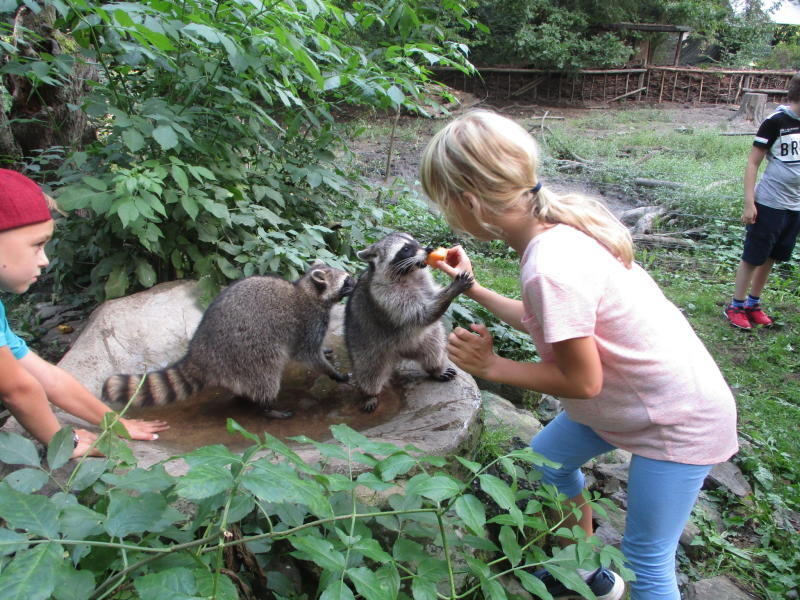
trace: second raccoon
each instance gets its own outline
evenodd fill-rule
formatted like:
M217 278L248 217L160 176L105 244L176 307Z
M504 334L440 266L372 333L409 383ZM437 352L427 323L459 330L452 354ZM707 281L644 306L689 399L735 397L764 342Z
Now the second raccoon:
M135 406L161 405L184 399L206 387L222 387L236 395L248 398L264 407L266 416L274 418L289 418L293 412L276 410L271 406L278 393L283 370L290 359L303 362L338 381L346 381L348 376L337 372L325 355L322 345L328 326L331 307L352 291L356 281L345 272L316 261L299 280L292 282L276 276L252 276L234 283L220 293L207 309L190 343L186 355L172 365L162 370L149 373L133 402ZM141 379L141 375L114 375L104 382L102 397L107 402L123 404L133 395Z
M445 329L440 319L454 298L471 287L474 279L467 273L460 273L445 289L436 284L425 262L428 252L410 235L403 233L392 233L357 253L358 257L368 263L368 269L359 277L356 287L348 301L345 314L345 337L352 364L352 382L363 396L362 410L372 412L378 405L378 394L388 381L396 364L402 359L416 360L429 375L441 381L448 381L455 377L456 372L447 359Z

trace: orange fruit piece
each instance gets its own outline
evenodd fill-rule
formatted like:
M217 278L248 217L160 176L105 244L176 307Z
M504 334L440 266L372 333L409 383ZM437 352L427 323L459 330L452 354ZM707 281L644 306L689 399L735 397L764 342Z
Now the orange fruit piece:
M429 253L426 258L426 263L430 266L434 267L437 261L445 261L448 253L448 249L443 247L438 247Z

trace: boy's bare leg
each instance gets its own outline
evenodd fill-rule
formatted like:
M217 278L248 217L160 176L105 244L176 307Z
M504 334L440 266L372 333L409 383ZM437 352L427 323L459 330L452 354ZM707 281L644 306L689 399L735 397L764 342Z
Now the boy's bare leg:
M737 271L735 281L734 298L738 300L744 300L746 297L749 289L754 278L754 273L758 267L744 261L740 261Z
M751 289L750 294L754 297L759 298L775 263L774 259L770 258L764 263L754 268L751 281Z

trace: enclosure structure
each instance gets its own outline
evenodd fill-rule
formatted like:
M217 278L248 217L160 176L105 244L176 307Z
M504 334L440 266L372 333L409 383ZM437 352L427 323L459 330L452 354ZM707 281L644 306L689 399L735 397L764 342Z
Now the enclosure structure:
M641 102L654 103L673 102L697 104L739 104L746 93L766 94L769 102L782 102L785 98L787 84L795 71L759 71L648 65L641 67L610 69L586 69L573 72L552 71L539 69L495 67L479 68L477 74L470 77L452 68L436 68L437 79L445 84L488 100L587 107L622 102Z

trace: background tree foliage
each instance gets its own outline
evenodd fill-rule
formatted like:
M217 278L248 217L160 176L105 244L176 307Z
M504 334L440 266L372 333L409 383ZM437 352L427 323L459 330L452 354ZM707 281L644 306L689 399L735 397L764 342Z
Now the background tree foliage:
M707 45L719 48L725 62L732 65L747 64L760 52L768 52L773 27L762 7L761 0L749 0L737 3L741 9L735 11L729 0L621 0L614 2L598 2L594 0L480 0L471 14L490 29L488 33L473 29L469 37L475 65L498 64L528 65L535 68L561 70L575 70L583 68L621 66L632 54L631 39L637 35L648 35L655 44L665 39L664 33L634 34L608 30L607 25L620 22L683 25L692 27L695 35Z
M727 0L622 0L608 4L589 0L392 0L372 3L347 0L288 0L266 3L256 0L155 0L104 4L88 0L0 0L0 76L0 163L23 169L48 185L70 217L61 221L51 252L56 293L79 288L102 300L178 277L198 278L208 298L230 279L270 271L294 277L312 257L341 265L382 217L379 207L358 202L373 190L345 167L347 120L340 118L344 107L368 106L391 110L426 111L433 65L454 66L468 72L471 63L520 64L559 70L622 65L631 54L631 40L603 27L618 21L687 24L729 64L751 64L767 47L773 31L758 0L747 0L744 11L734 12Z
M58 168L47 178L62 208L84 216L62 220L52 253L57 286L68 278L91 289L97 298L121 296L133 286L150 286L163 279L197 277L209 296L228 280L269 270L295 276L312 256L335 262L354 244L359 245L375 216L356 202L364 186L334 163L344 132L334 117L341 105L365 105L394 110L418 110L430 65L441 64L467 69L466 46L451 42L445 24L472 27L459 1L428 4L414 0L395 0L380 3L313 0L279 2L187 0L105 4L83 0L28 2L0 2L0 11L17 11L13 26L8 18L1 44L8 57L1 70L7 77L22 76L30 84L25 99L39 98L51 87L69 87L79 65L90 65L98 73L80 102L69 109L87 115L98 135L86 146L76 139L70 147L46 148L48 155L27 155L29 170ZM22 14L49 14L48 25L72 51L56 54L41 48L42 33L26 26Z

